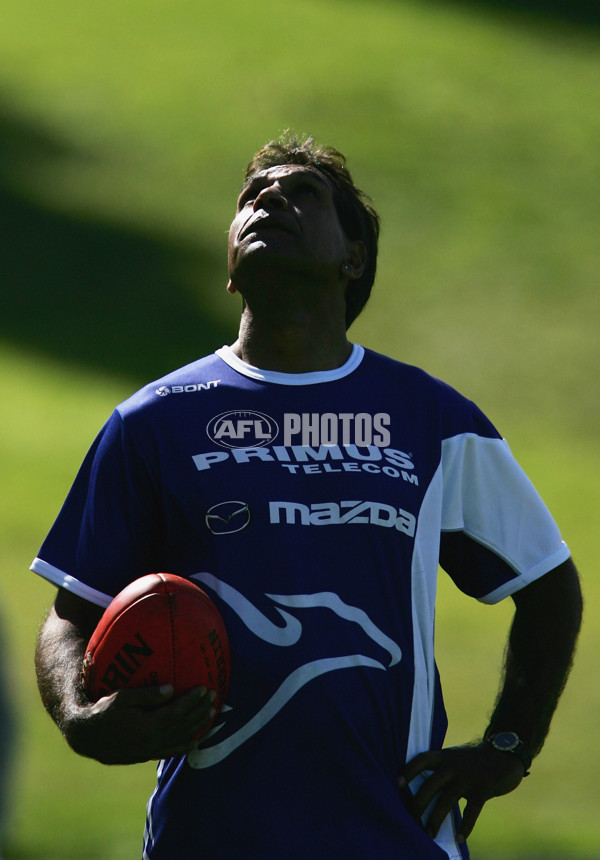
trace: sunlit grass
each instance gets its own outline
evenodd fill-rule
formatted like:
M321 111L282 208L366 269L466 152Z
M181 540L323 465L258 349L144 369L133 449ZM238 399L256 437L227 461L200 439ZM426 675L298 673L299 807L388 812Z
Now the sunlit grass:
M0 163L0 187L52 212L89 217L126 229L143 225L153 232L225 251L225 235L243 167L257 146L286 127L311 132L346 152L358 183L372 193L384 219L379 275L371 305L352 331L354 339L438 374L479 402L500 428L545 496L582 568L589 609L578 660L544 753L522 791L489 805L474 838L475 856L564 854L571 860L595 856L598 685L592 685L600 642L593 608L599 597L594 575L599 464L599 291L597 144L600 121L595 95L600 87L599 43L588 33L468 13L459 5L424 2L246 2L195 3L182 0L121 0L104 4L7 0L2 9L0 87L7 118L21 120L29 143L39 134L43 147L13 147ZM8 660L19 711L20 734L13 800L13 857L129 858L139 853L145 801L153 783L153 766L110 769L73 757L40 706L33 679L32 652L36 629L54 592L27 570L90 442L112 407L130 392L126 369L119 379L70 364L66 330L64 355L25 352L4 318L0 354L5 406L0 425L0 571ZM511 604L480 608L441 582L437 637L451 720L450 741L458 743L482 731L495 691ZM238 307L222 290L200 301L234 327ZM189 289L204 283L204 271L182 260ZM48 325L60 327L48 294Z

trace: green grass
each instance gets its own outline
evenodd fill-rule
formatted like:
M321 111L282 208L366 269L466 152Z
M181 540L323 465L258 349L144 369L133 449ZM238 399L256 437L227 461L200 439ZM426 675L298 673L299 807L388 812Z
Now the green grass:
M600 455L592 444L570 447L568 453L557 439L518 451L519 458L549 504L584 575L583 582L587 611L573 672L554 719L545 749L535 762L531 775L513 795L490 802L470 843L474 857L534 857L594 858L597 853L596 842L597 825L592 809L597 788L597 775L600 756L594 736L600 704L599 686L592 681L598 646L598 627L595 617L600 591L597 579L593 577L599 495L597 477L600 472ZM474 605L455 591L442 574L437 621L438 662L445 687L450 723L448 743L462 743L466 737L477 737L494 700L506 633L511 615L511 600L494 607Z
M438 374L476 400L494 419L550 505L583 572L588 611L577 662L543 755L519 792L488 804L472 840L474 858L562 856L575 860L597 856L598 685L593 682L600 637L594 615L600 587L593 577L597 531L600 411L597 377L600 364L597 142L600 130L598 31L493 13L457 3L315 0L282 2L125 0L103 4L6 0L0 36L0 210L4 239L0 301L0 366L6 394L0 430L0 575L4 596L1 616L19 724L9 858L131 858L139 854L145 802L153 784L153 765L108 769L71 755L39 704L31 667L34 635L54 592L26 571L95 432L114 405L140 383L233 338L239 306L225 294L225 237L243 167L257 146L286 127L307 131L347 152L356 180L374 196L384 224L378 279L372 302L352 331L354 339ZM480 732L493 701L510 606L476 606L441 580L437 643L451 721L449 740L456 744Z

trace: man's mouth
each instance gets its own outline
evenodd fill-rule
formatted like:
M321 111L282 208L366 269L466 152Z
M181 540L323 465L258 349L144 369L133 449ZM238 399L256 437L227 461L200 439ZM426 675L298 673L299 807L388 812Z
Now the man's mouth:
M283 217L266 212L264 213L258 213L251 217L249 221L244 225L238 236L238 240L244 239L249 235L255 232L261 232L265 230L273 230L293 233L297 232L296 223L289 217Z

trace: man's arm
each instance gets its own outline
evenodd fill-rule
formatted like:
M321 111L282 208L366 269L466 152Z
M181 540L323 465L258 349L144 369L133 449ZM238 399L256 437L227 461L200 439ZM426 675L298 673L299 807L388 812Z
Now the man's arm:
M569 674L582 617L582 599L577 570L569 560L514 595L515 613L508 641L502 686L484 739L500 731L514 731L528 748L532 756L537 755L544 744L553 714ZM517 787L524 775L524 766L516 755L496 750L485 739L466 746L422 753L409 762L400 777L400 784L405 785L424 771L431 771L412 800L412 812L419 820L435 796L439 794L425 827L435 837L444 818L462 797L467 801L458 835L460 841L469 836L484 805L490 798L508 793Z
M36 651L36 669L40 694L45 707L74 751L107 764L127 764L184 754L194 746L194 738L206 725L210 718L214 692L199 687L174 700L172 686L138 688L121 690L92 703L86 697L80 682L80 673L86 645L103 611L68 591L59 589L56 599L39 634Z

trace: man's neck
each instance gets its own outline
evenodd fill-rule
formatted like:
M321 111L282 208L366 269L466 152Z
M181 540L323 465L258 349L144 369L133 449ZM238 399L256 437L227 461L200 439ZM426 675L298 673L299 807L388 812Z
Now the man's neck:
M336 369L347 361L351 353L352 345L347 339L344 326L332 327L331 323L313 316L275 324L270 321L259 322L246 308L242 316L238 340L231 346L237 356L247 363L263 369L291 373L302 373Z

